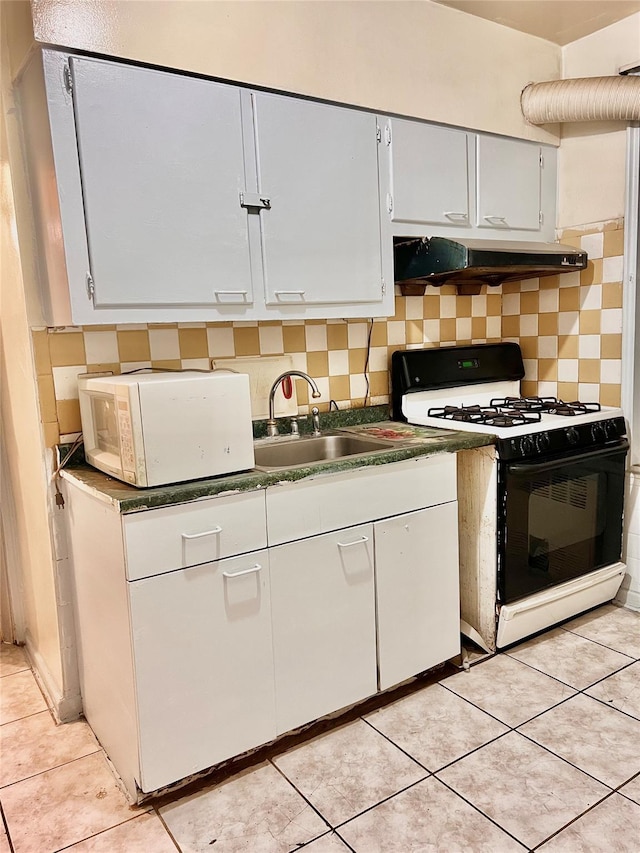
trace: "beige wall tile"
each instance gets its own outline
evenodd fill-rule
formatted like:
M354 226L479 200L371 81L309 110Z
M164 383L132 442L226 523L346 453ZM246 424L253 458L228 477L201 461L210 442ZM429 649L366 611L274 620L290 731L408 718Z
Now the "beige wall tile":
M259 335L257 326L253 327L237 327L233 329L235 349L235 353L237 357L246 356L256 356L260 354Z
M578 383L564 382L558 382L558 395L560 398L570 402L577 400L579 396L578 391Z
M604 248L603 253L604 257L610 257L618 255L623 255L624 251L624 232L623 228L618 230L610 230L604 232Z
M520 345L522 353L524 359L537 359L538 355L538 337L520 337Z
M327 325L327 346L329 350L343 350L348 348L348 330L346 324L341 324L337 325Z
M447 318L440 321L440 341L447 342L456 341L457 336L456 327L456 320L451 318Z
M120 363L96 364L86 365L86 372L91 373L111 373L115 375L122 372Z
M291 353L304 352L306 348L305 333L305 328L301 325L299 326L283 326L283 344L285 353Z
M387 322L374 321L371 338L371 347L378 347L387 346L388 342L387 327Z
M502 333L505 338L518 338L520 334L520 319L519 315L502 316Z
M558 334L558 312L550 312L548 313L543 313L539 315L538 324L538 331L540 336L553 336Z
M329 372L328 365L328 352L317 351L307 353L307 372L314 378L325 376L328 376Z
M144 330L118 330L117 333L120 362L139 362L150 361L150 349L148 331Z
M364 371L367 352L366 349L352 349L348 351L348 361L349 373L350 375L363 373Z
M560 335L558 338L558 356L561 358L577 358L579 350L579 337L576 335Z
M390 379L389 374L386 372L374 372L369 375L370 387L370 392L371 396L382 396L390 394L390 386L389 388Z
M350 388L349 377L345 375L341 376L329 376L329 386L331 398L337 401L341 401L348 400L350 395Z
M594 383L598 384L600 381L600 359L579 359L579 367L578 380L582 383Z
M622 334L603 334L601 337L601 358L618 359L622 356Z
M170 370L178 371L182 369L182 363L180 359L167 359L163 360L153 360L150 365L155 369Z
M562 288L559 292L559 311L575 311L579 310L580 304L580 289L577 287L571 287L569 288Z
M520 314L537 314L539 311L539 295L537 291L533 291L531 292L522 292L520 298Z
M60 434L72 433L81 431L81 424L79 404L78 399L72 399L68 400L58 400L57 405L57 416L59 427Z
M57 421L56 422L43 424L43 435L45 447L50 448L60 443L60 434Z
M600 389L600 401L601 405L610 406L620 406L621 402L621 390L620 385L605 384L601 384Z
M49 334L47 330L38 330L32 332L33 349L36 374L39 376L51 374L52 368L49 347Z
M56 421L57 417L57 411L54 384L52 374L42 375L37 377L38 392L40 412L40 421L43 423L50 423Z
M60 367L86 363L83 332L54 332L49 335L49 347L51 363L51 367Z
M621 308L623 303L623 286L621 282L610 282L602 285L602 308ZM619 232L611 232L615 234Z
M557 359L541 358L538 362L538 380L543 381L557 381Z
M476 340L485 339L487 332L487 326L486 317L472 317L471 329L472 333L472 339Z
M579 328L580 334L600 334L601 328L601 314L600 310L595 309L593 310L584 310L580 311L579 320Z
M179 328L178 332L180 359L208 358L208 341L206 328Z

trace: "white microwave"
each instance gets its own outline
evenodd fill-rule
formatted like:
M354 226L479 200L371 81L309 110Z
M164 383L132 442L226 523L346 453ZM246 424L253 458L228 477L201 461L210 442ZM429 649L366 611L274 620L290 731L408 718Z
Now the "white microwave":
M123 375L85 375L78 378L79 398L85 456L91 465L116 478L138 487L152 487L246 470L254 468L254 458L249 377L245 374L226 372L157 372Z

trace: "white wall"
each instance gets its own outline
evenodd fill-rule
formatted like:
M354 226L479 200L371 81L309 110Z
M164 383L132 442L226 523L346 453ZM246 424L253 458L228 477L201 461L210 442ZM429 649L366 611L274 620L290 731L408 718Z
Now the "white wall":
M559 165L558 227L563 228L615 219L624 215L625 177L626 123L604 122L566 123L562 125ZM617 75L620 67L640 60L640 12L568 45L562 49L563 65L562 78L587 77Z
M36 40L102 53L389 112L557 144L556 127L537 128L524 122L518 101L521 91L528 82L559 78L561 69L561 48L546 41L426 0L379 0L375 2L310 0L299 2L253 0L204 2L78 2L54 0L33 0L34 29Z

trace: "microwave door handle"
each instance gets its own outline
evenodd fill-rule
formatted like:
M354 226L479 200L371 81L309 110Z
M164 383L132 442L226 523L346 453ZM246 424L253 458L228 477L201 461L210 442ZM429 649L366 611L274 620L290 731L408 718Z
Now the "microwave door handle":
M628 451L629 445L627 439L622 439L618 442L601 449L593 450L573 455L567 455L545 462L521 463L506 463L509 473L519 475L531 474L556 469L566 464L596 459Z

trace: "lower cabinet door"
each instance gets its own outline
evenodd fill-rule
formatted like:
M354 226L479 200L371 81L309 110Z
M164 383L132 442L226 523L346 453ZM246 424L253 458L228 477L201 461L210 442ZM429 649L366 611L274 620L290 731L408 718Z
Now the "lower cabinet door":
M458 541L457 532L457 501L394 517L374 523L378 628L379 683L382 691L458 654L460 650Z
M270 549L277 728L279 734L347 706L376 692L375 608L373 554L373 526L367 524L286 544Z
M152 791L268 741L276 736L268 552L263 550L129 583L135 673L137 697L142 791Z

